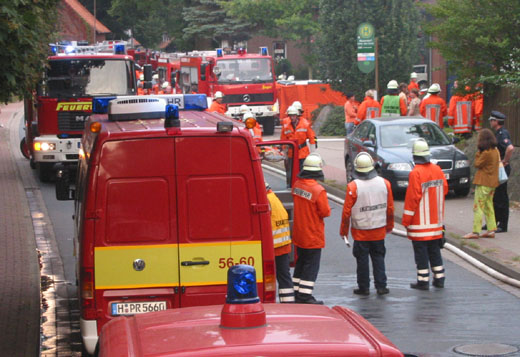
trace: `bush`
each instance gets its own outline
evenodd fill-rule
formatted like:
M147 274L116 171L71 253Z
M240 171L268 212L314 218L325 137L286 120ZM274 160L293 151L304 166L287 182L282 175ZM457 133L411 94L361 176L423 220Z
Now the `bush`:
M345 117L344 110L343 106L333 106L327 117L322 125L320 126L319 135L328 136L345 136ZM321 106L313 112L313 122L317 118L319 114L324 107Z

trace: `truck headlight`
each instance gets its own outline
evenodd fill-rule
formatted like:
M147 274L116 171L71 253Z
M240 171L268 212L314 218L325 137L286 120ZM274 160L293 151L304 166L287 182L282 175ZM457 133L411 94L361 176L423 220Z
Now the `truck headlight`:
M455 163L455 169L466 168L464 167L469 167L470 163L470 161L468 160L456 160Z
M411 171L412 169L410 164L406 163L393 163L388 165L388 170L399 171Z
M34 150L37 151L51 151L56 150L56 145L55 143L39 142L35 142L34 145Z

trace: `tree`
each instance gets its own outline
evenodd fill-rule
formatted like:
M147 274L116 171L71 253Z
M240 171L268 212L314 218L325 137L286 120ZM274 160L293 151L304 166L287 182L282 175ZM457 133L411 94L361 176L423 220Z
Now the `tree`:
M344 92L354 92L360 98L364 91L375 86L375 71L365 75L357 68L357 27L364 22L370 22L375 27L375 35L378 39L379 59L379 83L380 92L384 91L388 82L393 79L402 82L406 82L413 65L418 59L417 41L419 13L414 0L321 0L319 21L321 32L317 39L317 53L321 78L330 80L332 88Z
M0 102L7 102L14 95L21 96L29 93L43 72L49 50L49 44L52 40L56 15L56 6L59 0L42 0L36 1L12 0L3 2L1 7L2 13L0 17L0 46L2 50L0 56L0 62L2 69L0 73L0 82L2 86L0 93Z
M437 48L448 62L450 69L460 78L470 78L475 81L482 80L497 84L501 82L514 80L517 86L520 86L519 64L520 50L520 1L484 0L439 0L434 4L425 6L427 11L432 18L426 26L427 32L433 36L432 47Z
M318 1L314 0L236 0L232 1L226 1L222 5L227 11L229 16L238 18L251 23L251 31L260 34L270 37L296 41L299 45L305 49L303 56L306 61L311 67L315 61L312 50L314 37L319 29L317 16L319 5Z
M250 38L250 34L249 30L252 25L246 20L227 16L226 11L223 7L226 3L232 2L228 0L193 0L191 5L184 8L182 13L187 25L183 30L184 34L184 40L188 41L191 40L197 43L205 43L206 47L213 48L219 45L221 40L227 40L231 45L237 42L244 41Z

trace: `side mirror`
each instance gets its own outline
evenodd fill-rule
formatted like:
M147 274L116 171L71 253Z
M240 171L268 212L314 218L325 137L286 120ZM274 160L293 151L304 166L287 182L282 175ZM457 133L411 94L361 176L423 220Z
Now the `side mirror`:
M460 138L456 136L452 136L452 143L454 144L458 144L456 143L460 142Z
M220 76L222 72L221 68L217 66L216 65L213 69L213 74L218 77L220 77Z
M201 81L205 81L206 79L206 71L208 64L206 63L202 64L201 63L200 69L201 73L200 71L200 77Z
M170 78L170 83L172 88L174 88L176 84L176 79L177 71L173 71L172 73L171 71Z
M363 142L363 146L365 147L369 147L374 148L375 146L372 140L367 140Z
M56 194L56 199L61 201L68 200L73 200L75 197L75 189L70 189L70 174L69 170L64 167L64 165L57 165L56 178L56 184L55 188Z

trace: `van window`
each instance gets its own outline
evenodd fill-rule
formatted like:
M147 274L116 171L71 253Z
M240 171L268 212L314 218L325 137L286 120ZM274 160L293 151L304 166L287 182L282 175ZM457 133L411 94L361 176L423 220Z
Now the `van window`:
M106 233L105 238L107 243L118 243L159 242L169 240L169 225L168 184L166 180L158 178L141 178L137 179L111 179L107 184L106 217Z

